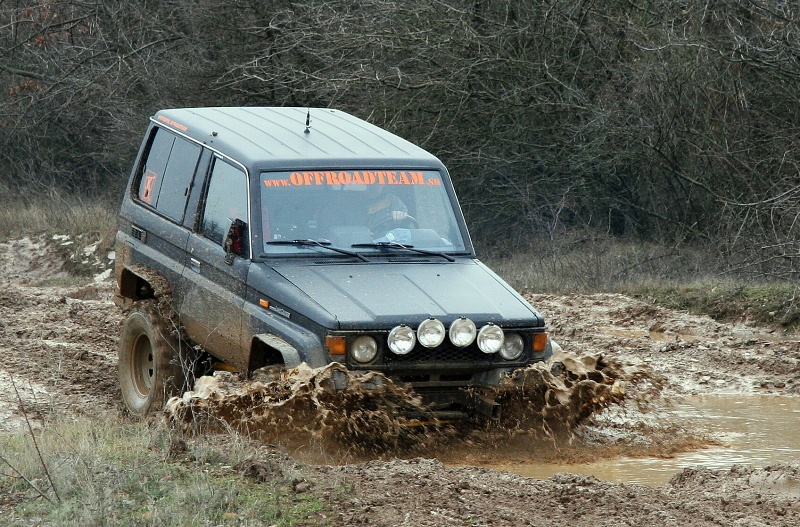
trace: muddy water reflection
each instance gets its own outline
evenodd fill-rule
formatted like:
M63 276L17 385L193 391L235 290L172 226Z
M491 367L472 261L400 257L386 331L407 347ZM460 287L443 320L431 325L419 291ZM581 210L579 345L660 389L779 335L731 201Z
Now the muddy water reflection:
M559 465L538 463L491 467L531 477L545 479L558 472L567 472L593 475L604 480L645 484L649 486L660 486L666 484L675 473L688 467L728 468L736 463L759 467L800 459L800 434L797 426L800 421L800 398L764 396L726 395L696 397L685 400L670 410L672 422L680 422L704 432L720 440L725 445L677 455L670 459L646 458L621 458L592 463L575 465Z

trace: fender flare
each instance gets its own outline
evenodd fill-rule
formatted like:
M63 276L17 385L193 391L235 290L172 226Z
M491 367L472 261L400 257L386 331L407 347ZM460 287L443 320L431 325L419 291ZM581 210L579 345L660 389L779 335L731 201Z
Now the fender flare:
M130 266L120 266L117 271L117 301L124 303L142 299L137 290L137 281L131 278L137 278L147 283L152 290L152 298L168 298L172 296L172 291L169 282L161 275L152 269L141 265L134 265Z
M264 333L253 336L260 341L279 352L283 358L285 369L291 369L297 367L303 362L297 349L283 338L271 333Z

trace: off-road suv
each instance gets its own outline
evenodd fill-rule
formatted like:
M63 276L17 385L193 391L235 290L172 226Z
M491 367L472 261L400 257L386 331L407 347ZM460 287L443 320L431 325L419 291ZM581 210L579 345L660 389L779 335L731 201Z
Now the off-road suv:
M399 137L345 113L329 109L279 108L199 108L163 110L153 116L137 157L122 204L117 239L117 300L128 312L119 343L119 380L126 407L138 416L160 407L166 398L182 389L201 355L244 375L271 364L290 369L304 362L315 368L337 361L352 370L377 370L395 381L410 384L434 410L497 414L496 404L480 396L480 388L497 385L504 374L543 359L550 349L543 318L518 294L477 259L446 168L436 157Z

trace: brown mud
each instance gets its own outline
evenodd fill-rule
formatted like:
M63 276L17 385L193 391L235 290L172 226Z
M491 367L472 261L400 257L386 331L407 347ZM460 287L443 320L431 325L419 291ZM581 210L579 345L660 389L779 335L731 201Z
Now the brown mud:
M288 372L256 372L252 380L242 380L228 372L219 372L198 379L193 390L170 400L166 406L167 415L187 433L200 433L231 428L268 442L285 446L315 444L326 456L342 458L342 449L353 459L375 456L435 455L441 443L458 444L458 438L467 434L472 442L495 443L499 437L524 432L528 437L562 439L570 436L576 426L595 412L623 399L625 394L626 373L622 367L605 363L598 357L576 355L561 351L550 362L537 364L515 372L496 389L483 393L499 402L505 410L497 421L482 419L451 421L436 419L413 391L376 372L352 372L337 363L316 370L304 365ZM632 379L642 373L638 371L628 376Z
M403 416L409 413L417 413L425 410L420 398L411 391L393 383L378 373L352 373L341 365L335 363L323 368L313 369L304 364L288 372L257 373L252 380L242 380L233 374L222 371L198 379L193 390L167 402L166 411L171 420L189 434L233 429L265 442L282 445L287 448L312 443L333 451L343 445L356 454L365 455L408 450L429 440L416 419ZM430 432L442 428L436 421L427 424Z
M318 465L303 465L306 491L322 495L328 507L319 523L334 525L699 525L800 525L800 467L795 463L760 468L692 469L678 473L667 486L656 488L600 481L594 477L569 474L569 462L618 456L666 455L719 440L670 421L664 409L678 396L713 394L800 395L800 340L762 327L718 323L708 318L661 308L619 294L527 296L546 317L551 335L564 347L563 372L537 366L525 373L526 381L506 394L522 412L506 414L504 427L458 428L449 423L420 426L385 418L387 409L416 407L401 387L384 384L379 398L365 387L378 379L347 375L351 388L337 399L325 386L335 370L297 372L304 379L269 376L247 382L220 374L174 403L174 414L183 427L246 425L245 430L266 430L265 441L287 443L285 429L300 421L301 439L332 441L348 445L338 452L318 452ZM97 274L91 279L72 278L54 248L73 240L62 238L25 238L0 245L0 432L21 432L25 415L35 424L80 414L102 419L123 416L116 380L116 344L123 313L113 304L113 285L108 279L112 255L77 252ZM467 465L522 461L533 458L564 463L564 472L544 481ZM272 397L272 408L285 407L284 415L256 409L245 402ZM568 434L556 433L560 426L572 431ZM303 450L298 442L288 450Z

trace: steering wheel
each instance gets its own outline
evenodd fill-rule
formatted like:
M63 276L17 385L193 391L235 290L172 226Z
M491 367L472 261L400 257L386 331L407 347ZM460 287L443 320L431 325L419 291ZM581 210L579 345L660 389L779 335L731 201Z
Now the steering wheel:
M373 236L383 235L395 228L405 227L412 229L419 229L419 222L412 216L408 215L404 218L400 220L394 220L391 215L390 215L375 223L371 228Z

